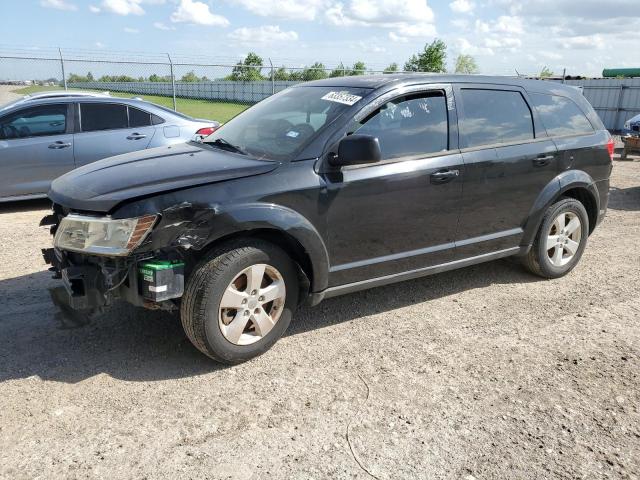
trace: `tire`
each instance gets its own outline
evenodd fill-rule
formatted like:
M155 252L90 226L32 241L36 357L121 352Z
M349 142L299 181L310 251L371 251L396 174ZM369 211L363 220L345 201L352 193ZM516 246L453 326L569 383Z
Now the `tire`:
M589 220L587 212L582 203L572 198L562 198L550 206L544 216L531 249L522 260L524 267L534 274L549 279L562 277L572 270L580 259L586 246L589 232ZM561 213L565 215L566 232L574 226L570 222L576 217L581 224L568 236L563 234L561 230L559 235L555 235L559 225ZM567 241L566 246L547 249L550 244L561 245L563 243L555 243L554 237L558 237L557 242ZM558 254L558 248L562 248L562 252ZM575 253L571 253L570 247ZM579 241L575 241L579 236ZM577 243L577 247L573 246Z
M214 360L227 364L238 364L260 355L270 348L286 331L298 303L299 288L296 265L284 251L270 243L261 240L241 239L226 244L213 250L195 267L187 282L181 305L181 321L186 335L196 348ZM263 305L257 299L268 300L270 295L260 297L260 292L268 292L265 287L272 287L271 291L280 291L284 283L284 296ZM251 278L260 278L255 272L263 267L264 271L261 286L273 281L263 288L250 291ZM240 294L244 305L237 308L223 308L221 303L224 297L226 304L240 305L235 298ZM262 335L258 325L267 325L266 334ZM247 316L249 320L244 328L242 315ZM272 321L265 323L265 317ZM237 329L232 325L241 325ZM263 313L257 314L261 308ZM266 316L268 308L270 314Z

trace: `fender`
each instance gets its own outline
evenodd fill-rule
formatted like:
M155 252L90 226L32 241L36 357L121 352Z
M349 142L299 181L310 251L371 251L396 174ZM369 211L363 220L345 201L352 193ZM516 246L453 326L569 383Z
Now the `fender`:
M582 188L587 190L593 198L599 212L600 204L600 198L596 184L592 177L584 171L578 170L568 170L558 175L546 185L538 197L529 213L521 243L521 246L530 247L533 243L535 236L542 221L544 215L549 206L567 191L576 188Z
M255 203L228 205L199 205L186 202L165 209L161 212L162 218L141 250L152 250L170 247L178 247L199 251L207 248L214 242L230 235L264 229L277 231L285 234L299 243L310 260L312 272L309 279L312 292L322 291L328 287L329 256L325 244L316 228L303 216L290 208L275 204Z

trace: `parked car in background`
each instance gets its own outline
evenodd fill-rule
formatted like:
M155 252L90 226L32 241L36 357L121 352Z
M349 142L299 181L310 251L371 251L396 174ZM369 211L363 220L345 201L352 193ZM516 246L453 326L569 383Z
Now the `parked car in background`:
M640 135L640 114L639 114L626 121L622 131L622 135L636 135L636 136Z
M55 235L54 247L42 253L64 285L61 306L82 310L99 309L119 298L141 307L179 310L186 335L202 353L222 362L237 363L263 353L285 332L300 300L315 304L325 298L515 255L529 271L544 278L559 278L577 266L590 235L606 214L614 141L591 106L576 89L548 82L495 77L432 75L384 75L334 78L305 83L283 91L246 110L200 142L123 155L82 167L55 180L49 193L55 211L41 222Z
M197 135L203 136L212 133L219 125L217 121L195 119L155 104L134 98L130 99L112 97L107 93L53 91L27 96L0 107L0 202L45 197L52 180L75 168L107 157L149 148L187 142Z

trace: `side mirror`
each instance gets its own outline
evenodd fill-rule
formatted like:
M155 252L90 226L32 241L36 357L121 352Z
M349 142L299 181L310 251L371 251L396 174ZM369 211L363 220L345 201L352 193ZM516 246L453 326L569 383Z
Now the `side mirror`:
M340 167L344 166L374 163L379 162L382 156L378 138L372 136L353 134L340 140L338 147L338 154L330 157L328 162L333 166Z

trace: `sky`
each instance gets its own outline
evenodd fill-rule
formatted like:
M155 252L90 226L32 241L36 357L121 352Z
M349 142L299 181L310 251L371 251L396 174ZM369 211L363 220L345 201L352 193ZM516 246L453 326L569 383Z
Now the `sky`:
M252 50L278 65L299 66L320 61L330 68L341 62L349 65L361 59L369 68L382 69L393 61L401 65L436 37L446 41L448 66L452 69L456 55L467 54L474 56L482 74L538 73L545 66L559 74L566 68L567 74L599 76L605 67L640 67L640 0L293 0L1 0L3 15L0 45L5 52L16 46L25 51L57 47L102 52L168 52L234 62Z

